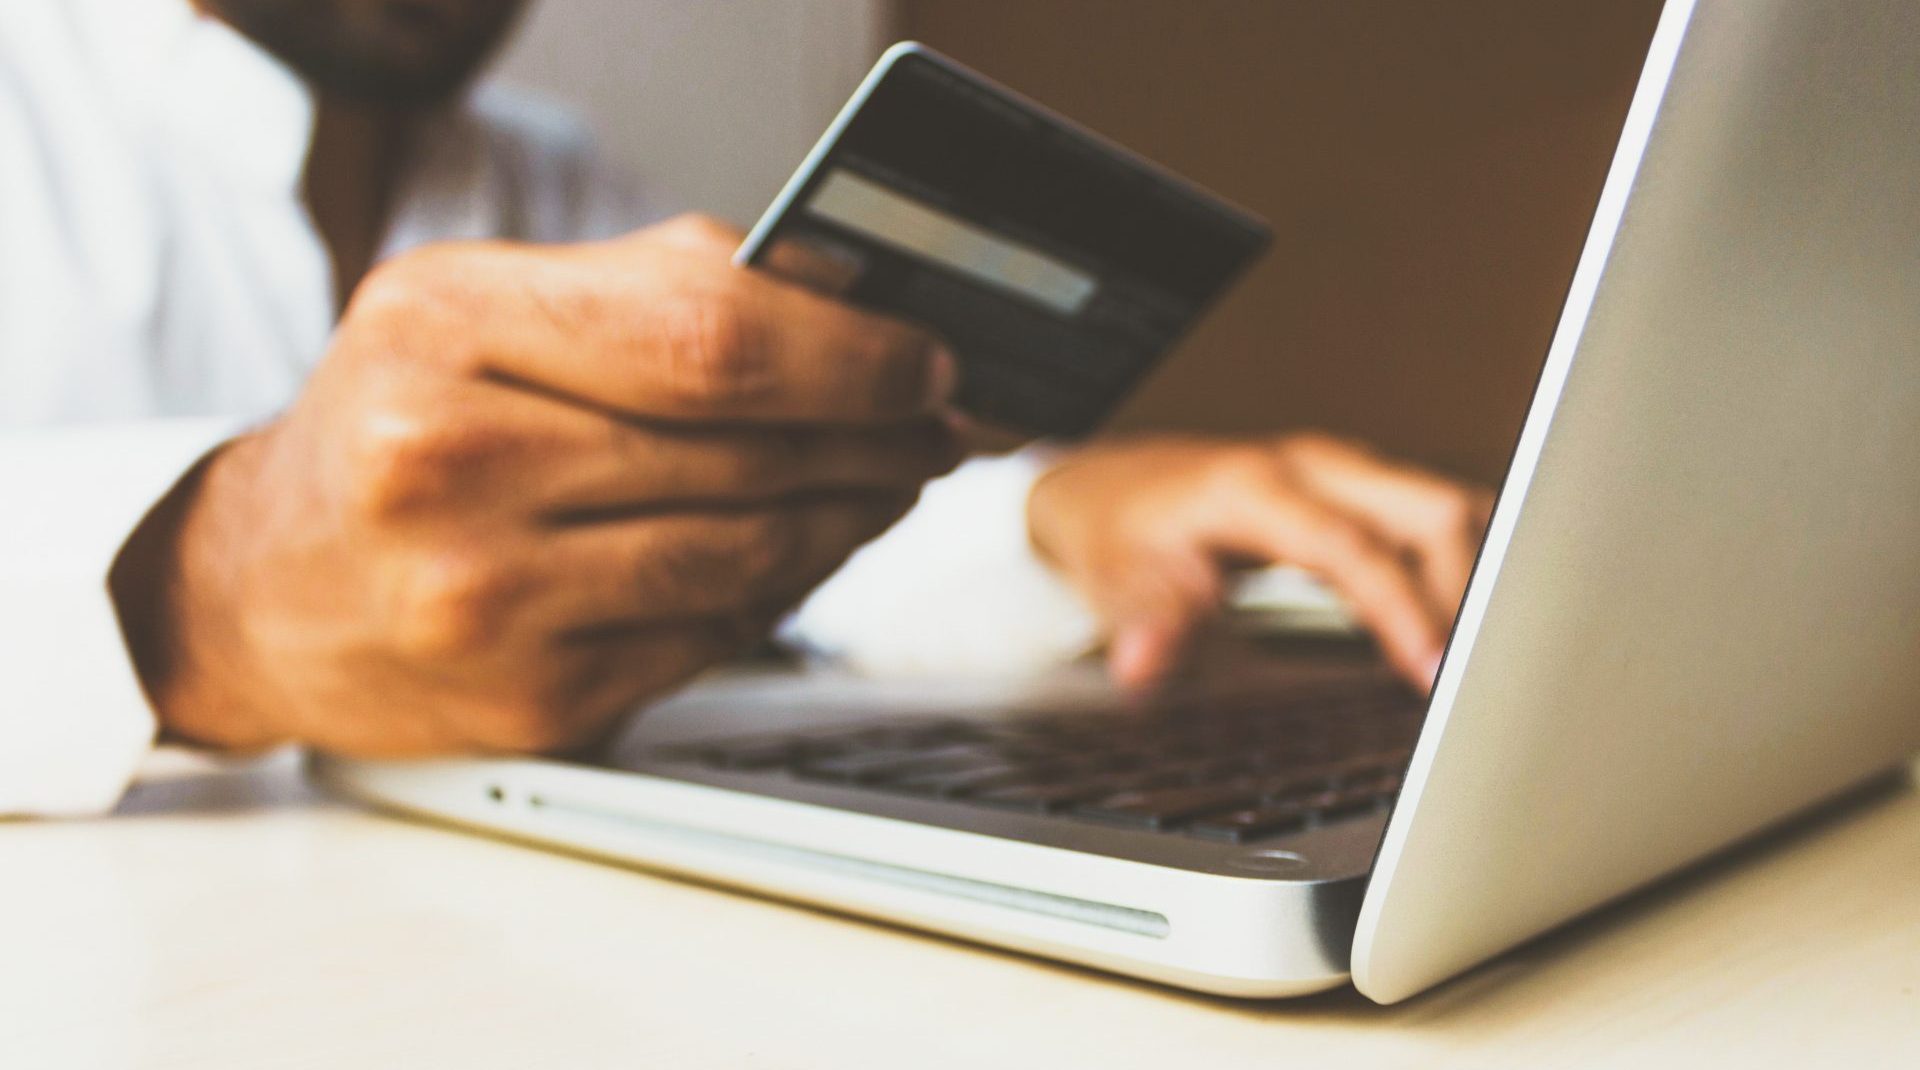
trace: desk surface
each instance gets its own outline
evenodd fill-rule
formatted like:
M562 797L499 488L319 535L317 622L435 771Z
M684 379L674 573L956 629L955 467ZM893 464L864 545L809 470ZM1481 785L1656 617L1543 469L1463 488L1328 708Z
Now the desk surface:
M1244 1067L1338 1056L1344 1066L1781 1065L1920 1066L1920 792L1909 784L1785 831L1523 949L1406 1005L1379 1009L1349 990L1269 1005L1204 998L487 839L379 817L313 796L286 759L224 769L163 752L117 816L93 822L0 824L0 1066L13 1067L773 1067Z

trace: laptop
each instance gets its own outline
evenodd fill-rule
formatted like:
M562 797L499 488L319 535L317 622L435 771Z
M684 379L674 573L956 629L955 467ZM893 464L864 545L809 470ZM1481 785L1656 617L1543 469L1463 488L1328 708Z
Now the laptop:
M314 775L334 790L396 811L1206 992L1280 998L1351 982L1372 1000L1394 1002L1899 765L1920 749L1920 161L1920 10L1901 0L1670 0L1661 16L1470 587L1431 697L1409 693L1347 649L1252 652L1142 708L1115 701L1090 669L1069 669L1036 690L979 683L933 688L779 670L717 679L667 703L594 760L461 759L398 763L315 758Z

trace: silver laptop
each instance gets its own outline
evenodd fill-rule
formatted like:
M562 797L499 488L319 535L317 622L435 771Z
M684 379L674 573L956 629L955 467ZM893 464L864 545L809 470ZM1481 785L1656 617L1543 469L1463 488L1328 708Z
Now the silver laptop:
M600 761L452 760L417 763L315 761L323 783L386 808L1217 994L1286 997L1351 981L1373 1000L1393 1002L1901 763L1920 748L1920 136L1920 8L1905 0L1672 0L1661 17L1476 571L1431 700L1399 690L1365 659L1315 653L1248 657L1149 708L1125 708L1075 669L1037 690L861 684L824 674L760 673L713 681L649 714Z

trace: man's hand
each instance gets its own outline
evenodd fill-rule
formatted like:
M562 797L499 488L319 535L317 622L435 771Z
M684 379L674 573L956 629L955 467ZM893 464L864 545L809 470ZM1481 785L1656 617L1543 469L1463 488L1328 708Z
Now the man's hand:
M1101 612L1111 626L1110 663L1123 684L1147 687L1171 672L1189 638L1224 598L1227 574L1235 567L1285 563L1307 568L1341 593L1373 633L1396 671L1422 689L1430 686L1490 512L1491 495L1379 457L1355 445L1316 434L1250 441L1153 436L1091 446L1068 457L1039 481L1029 500L1029 528L1035 545Z
M555 249L481 244L424 249L377 269L352 300L332 348L298 401L276 422L223 448L137 536L115 577L125 625L165 728L185 739L230 748L296 741L355 755L416 755L454 751L551 751L593 740L622 713L738 648L906 510L922 483L959 459L943 410L956 376L952 357L926 334L728 264L737 234L688 218L609 243Z

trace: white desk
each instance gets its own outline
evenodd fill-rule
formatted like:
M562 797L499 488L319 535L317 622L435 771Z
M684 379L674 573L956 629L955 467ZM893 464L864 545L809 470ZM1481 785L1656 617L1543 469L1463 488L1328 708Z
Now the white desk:
M229 1067L1019 1067L1462 1066L1920 1066L1920 793L1910 786L1769 840L1531 946L1404 1006L1378 1009L1348 990L1293 1003L1252 1004L1199 997L477 837L379 817L314 797L286 760L224 770L165 753L119 815L90 823L0 823L0 1068L153 1066L216 1070Z

